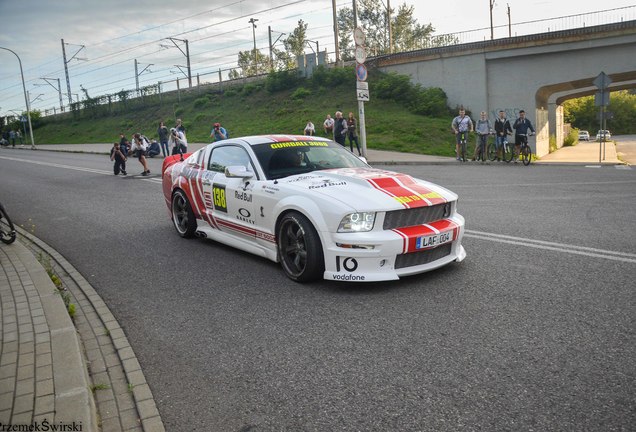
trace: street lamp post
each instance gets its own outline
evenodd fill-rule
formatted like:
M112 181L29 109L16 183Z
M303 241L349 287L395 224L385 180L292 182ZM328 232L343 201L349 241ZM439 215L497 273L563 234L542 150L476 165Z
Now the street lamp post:
M15 55L19 62L22 83L25 100L28 121L31 140L31 149L35 149L34 139L33 135L31 119L30 114L30 107L26 89L22 65L20 57L12 50L4 47L0 47L0 49L3 49L12 53Z
M255 75L259 74L258 73L258 66L256 54L255 32L255 30L256 26L257 27L255 23L259 20L252 17L248 22L252 24L253 30L253 47L254 59Z

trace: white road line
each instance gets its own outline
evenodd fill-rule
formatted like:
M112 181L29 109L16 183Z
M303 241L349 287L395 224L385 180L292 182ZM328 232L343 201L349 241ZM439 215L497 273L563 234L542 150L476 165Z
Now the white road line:
M49 162L35 161L31 160L8 157L0 156L0 159L22 162L53 167L73 170L77 171L88 172L103 175L115 176L114 175L113 171L108 171L89 168L60 164ZM161 178L141 178L140 180L161 184L162 183ZM140 177L135 175L131 175L128 177Z
M572 245L531 239L470 230L465 230L466 237L509 244L519 245L528 247L586 256L601 258L618 261L632 263L636 263L636 254L624 252L620 252Z

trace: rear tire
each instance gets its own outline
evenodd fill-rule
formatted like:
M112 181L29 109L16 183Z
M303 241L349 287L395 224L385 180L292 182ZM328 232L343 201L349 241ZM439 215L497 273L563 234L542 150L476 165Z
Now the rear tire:
M508 163L512 160L514 152L514 145L507 143L502 148L502 157L504 161Z
M171 207L171 211L173 223L179 235L184 238L190 238L194 236L197 226L196 220L192 208L185 194L182 190L178 190L173 193Z
M324 272L324 257L321 242L316 230L308 219L303 215L297 212L291 212L284 215L280 222L277 232L277 243L278 253L282 268L289 278L298 282L307 282L320 279Z
M466 150L467 144L465 138L461 143L461 160L462 162L466 162Z

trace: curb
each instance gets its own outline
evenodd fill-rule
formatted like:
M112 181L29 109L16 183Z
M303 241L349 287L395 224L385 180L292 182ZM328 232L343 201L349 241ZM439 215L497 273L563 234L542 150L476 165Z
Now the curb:
M58 252L43 241L29 233L21 227L16 226L19 235L27 239L50 256L76 284L93 307L97 315L108 331L108 335L116 349L117 356L123 368L126 380L132 386L132 393L143 431L148 432L165 432L164 425L156 405L152 392L134 352L123 330L108 307L95 290L81 274ZM76 338L78 338L77 331L68 314L60 297L59 303L63 309ZM82 355L82 369L84 376L88 379L88 367ZM56 289L44 270L40 265L43 274L52 288ZM94 414L96 412L94 398L91 397ZM83 387L87 390L91 387L87 384ZM93 415L95 421L97 416ZM94 430L98 430L96 425ZM49 316L47 312L47 321Z

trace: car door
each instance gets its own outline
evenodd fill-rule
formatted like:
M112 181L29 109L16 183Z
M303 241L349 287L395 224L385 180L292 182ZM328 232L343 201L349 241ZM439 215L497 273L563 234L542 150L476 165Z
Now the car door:
M242 146L229 144L214 147L211 152L208 164L208 171L215 174L203 182L204 195L212 200L212 207L207 207L216 226L219 230L238 239L253 241L255 237L255 217L253 201L253 190L255 179L249 179L226 177L225 168L231 166L243 166L249 171L254 172L253 165L247 152Z

